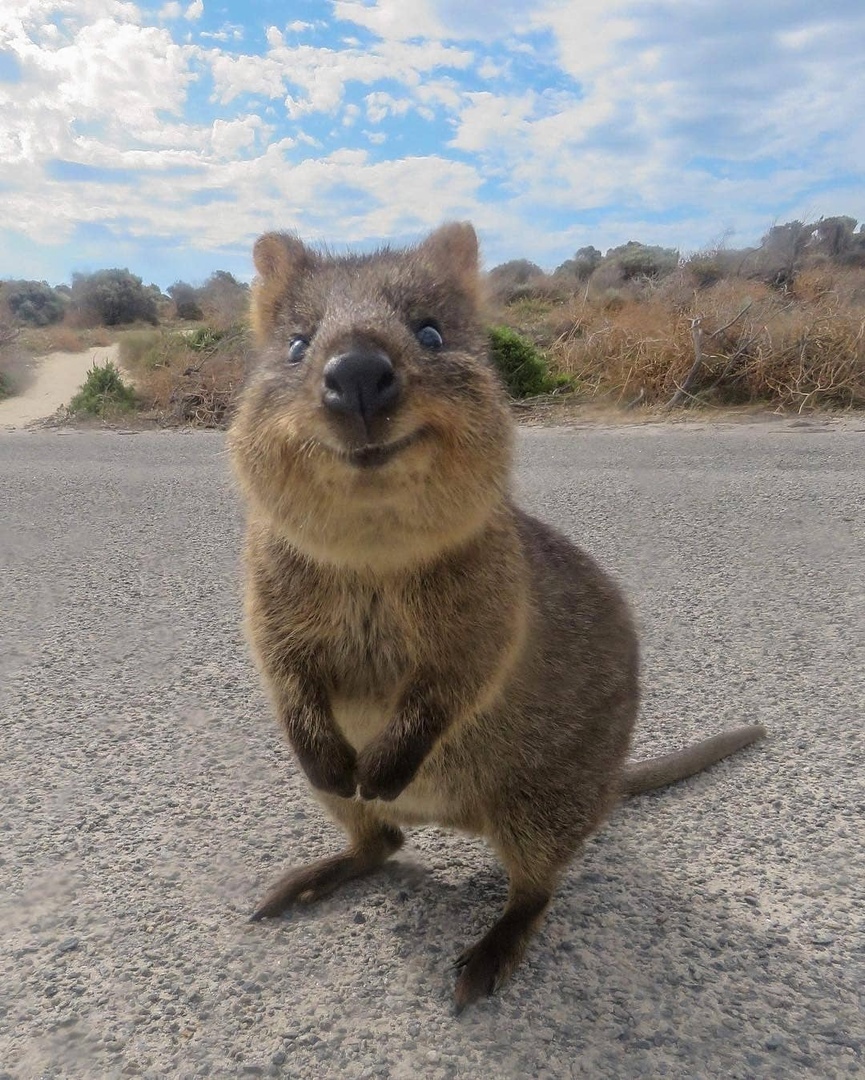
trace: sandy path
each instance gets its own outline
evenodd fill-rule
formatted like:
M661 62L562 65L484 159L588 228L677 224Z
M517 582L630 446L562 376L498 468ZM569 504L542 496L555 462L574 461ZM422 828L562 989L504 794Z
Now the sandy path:
M102 365L109 361L117 362L119 349L116 343L105 347L94 347L82 353L56 352L48 354L38 363L34 379L24 392L0 402L0 430L12 430L51 416L62 406L67 404L84 382L88 369L95 363Z

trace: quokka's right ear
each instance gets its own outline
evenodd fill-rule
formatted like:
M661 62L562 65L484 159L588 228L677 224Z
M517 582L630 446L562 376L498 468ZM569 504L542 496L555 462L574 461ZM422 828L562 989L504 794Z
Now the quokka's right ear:
M479 246L477 234L470 222L450 222L441 226L431 233L421 245L421 249L432 262L462 281L465 286L472 285L478 277L479 269Z
M286 284L300 273L310 268L315 261L315 257L295 234L280 232L267 232L256 241L253 250L253 258L256 270L265 282Z

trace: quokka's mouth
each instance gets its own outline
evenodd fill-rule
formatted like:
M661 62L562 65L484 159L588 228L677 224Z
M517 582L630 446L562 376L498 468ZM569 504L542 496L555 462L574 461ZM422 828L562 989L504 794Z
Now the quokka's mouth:
M424 428L419 430L401 439L391 443L366 445L355 449L342 451L340 456L353 465L362 469L378 467L387 463L400 453L421 439L425 433Z

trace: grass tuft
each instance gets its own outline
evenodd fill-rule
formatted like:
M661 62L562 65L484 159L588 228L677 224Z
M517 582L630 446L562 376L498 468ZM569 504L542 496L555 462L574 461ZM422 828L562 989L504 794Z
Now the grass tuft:
M105 418L110 413L128 411L134 408L137 402L135 392L124 383L119 369L110 361L103 365L94 364L89 370L86 379L79 392L73 397L69 407L72 413L83 414Z

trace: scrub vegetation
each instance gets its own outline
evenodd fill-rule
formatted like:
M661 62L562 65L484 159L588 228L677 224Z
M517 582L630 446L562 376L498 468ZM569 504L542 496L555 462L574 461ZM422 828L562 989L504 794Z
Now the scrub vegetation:
M865 227L850 217L832 217L809 223L793 221L771 227L756 247L736 250L720 243L684 257L677 250L632 241L605 251L585 246L551 272L524 258L503 263L488 272L490 353L513 399L607 403L632 408L658 409L755 405L794 411L865 406ZM226 423L251 362L252 346L248 325L249 287L226 271L215 271L201 286L178 280L163 291L124 268L74 275L70 286L22 280L0 281L0 398L21 391L29 357L51 351L73 352L118 341L121 368L136 390L134 408L156 423L219 427Z

